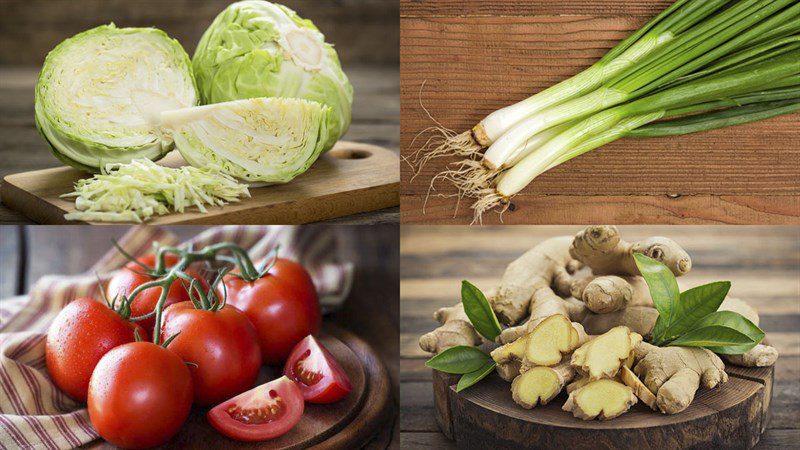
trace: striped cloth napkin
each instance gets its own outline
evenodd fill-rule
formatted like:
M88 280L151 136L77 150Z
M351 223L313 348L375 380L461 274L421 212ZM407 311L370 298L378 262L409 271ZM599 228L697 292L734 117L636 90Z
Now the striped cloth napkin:
M112 247L90 270L83 274L71 276L47 275L38 280L27 295L0 300L0 449L65 449L77 447L99 438L90 422L87 409L58 390L48 377L45 362L45 337L49 325L60 310L71 300L81 297L98 297L97 273L104 282L109 280L114 271L128 261ZM182 245L199 249L209 244L226 241L234 243L246 249L254 260L265 257L276 245L280 245L279 256L300 262L310 273L319 293L321 302L328 307L340 304L349 293L353 271L353 264L341 261L336 229L325 226L284 227L252 226L223 226L209 229ZM141 226L132 228L118 243L129 253L136 256L150 252L155 241L165 245L178 245L177 239L162 228Z

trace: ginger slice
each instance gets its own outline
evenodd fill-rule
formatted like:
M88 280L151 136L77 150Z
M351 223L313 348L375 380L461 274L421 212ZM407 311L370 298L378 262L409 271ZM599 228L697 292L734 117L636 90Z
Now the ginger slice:
M573 352L571 363L575 368L592 380L598 380L602 378L613 378L629 358L634 349L642 340L641 335L631 332L627 327L619 326L587 342Z
M513 400L523 408L530 409L538 405L545 405L559 394L564 387L575 375L575 370L566 362L553 367L538 366L530 369L513 380L511 389Z
M572 412L575 417L585 420L591 420L597 418L601 420L607 420L612 419L626 412L637 402L637 398L630 387L610 379L601 379L588 383L571 393L562 408L565 412Z

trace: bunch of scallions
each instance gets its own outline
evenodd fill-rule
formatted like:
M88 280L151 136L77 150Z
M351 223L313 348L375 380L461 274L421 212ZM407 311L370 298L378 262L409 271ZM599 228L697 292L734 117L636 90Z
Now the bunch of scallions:
M464 158L433 178L431 185L442 179L457 185L459 197L472 197L476 223L480 221L483 213L496 208L503 210L510 204L509 200L542 173L577 156L623 137L642 138L686 134L751 122L800 110L800 0L677 0L674 4L608 52L602 59L581 73L522 101L491 113L469 131L460 134L443 127L434 127L440 134L431 139L408 161L418 169L433 157L458 154Z

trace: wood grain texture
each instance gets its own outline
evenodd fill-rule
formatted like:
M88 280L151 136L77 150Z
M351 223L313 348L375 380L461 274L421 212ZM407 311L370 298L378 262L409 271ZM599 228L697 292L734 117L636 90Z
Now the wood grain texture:
M412 442L421 447L446 448L454 443L446 439L438 426L431 372L423 363L431 356L419 349L418 337L437 326L431 315L438 307L449 306L459 301L460 281L466 278L482 289L489 289L497 283L507 264L536 243L553 236L573 234L583 227L575 225L543 226L492 226L484 227L403 225L401 236L401 294L400 366L402 407L401 414L401 442ZM766 331L770 344L776 347L781 355L774 369L774 385L765 385L765 393L772 389L771 416L757 448L778 448L794 436L800 435L800 337L800 227L792 226L620 226L622 236L629 241L655 235L668 236L678 241L692 255L693 271L678 280L685 286L694 286L718 280L732 280L731 295L744 299L759 311L762 328ZM729 367L741 379L758 383L761 370L755 370L755 376L745 375L737 368ZM553 402L559 406L564 402L557 399Z
M457 445L475 445L486 448L514 449L523 446L534 448L559 449L567 448L590 449L641 448L646 449L712 447L717 448L751 448L759 441L762 428L766 426L768 400L765 385L772 383L772 369L758 382L732 375L727 383L717 389L699 391L691 405L682 413L674 415L657 414L641 403L637 403L626 413L610 421L580 421L560 408L567 396L563 392L547 405L528 410L521 409L508 395L509 385L495 374L462 393L455 393L455 386L448 387L453 433ZM440 375L434 372L434 380Z
M37 132L34 123L34 90L38 67L0 67L0 125L0 177L16 173L63 166L52 154L46 143ZM354 99L352 124L344 139L384 147L397 154L399 145L399 74L396 66L346 65L345 69L354 87ZM395 207L333 219L334 223L355 224L397 223L399 219L399 208ZM0 223L31 223L30 219L0 204ZM395 162L395 173L400 170Z
M345 216L357 213L377 210L398 205L399 176L397 172L398 159L394 153L381 147L344 141L339 141L335 147L321 157L308 171L286 184L251 188L249 198L221 207L208 208L208 213L202 213L193 208L184 213L154 217L148 224L298 224ZM2 200L5 205L40 223L53 224L67 224L63 214L75 211L74 201L59 196L72 191L74 183L87 175L75 169L62 167L5 176L2 186ZM177 152L173 152L162 161L163 165L175 167L186 164Z
M732 128L679 137L644 140L623 139L575 159L540 176L512 201L516 208L502 216L505 223L588 223L599 220L617 223L800 223L800 115L795 114ZM466 130L492 111L515 102L582 71L671 2L606 0L593 2L576 0L563 2L494 0L490 1L401 1L401 146L403 155L411 156L413 138L433 124L422 105L444 126L459 131ZM455 158L442 158L430 162L414 180L410 166L402 165L402 196L401 219L404 223L469 223L473 215L465 201L456 213L454 199L430 198L424 215L422 210L432 177ZM439 192L447 194L455 192L447 185L438 185ZM484 222L498 223L498 216L489 213Z

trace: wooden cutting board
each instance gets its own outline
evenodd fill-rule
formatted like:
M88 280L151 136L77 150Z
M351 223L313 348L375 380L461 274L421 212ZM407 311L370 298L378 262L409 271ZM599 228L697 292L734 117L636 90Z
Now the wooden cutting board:
M560 409L568 396L563 392L547 405L526 410L517 405L511 398L510 383L504 381L495 373L473 386L459 393L454 390L459 377L434 370L433 383L437 422L445 435L460 447L467 444L476 448L510 449L527 448L554 449L585 449L589 450L623 448L648 449L681 448L751 448L757 444L768 423L774 373L773 368L747 368L727 366L729 381L717 389L699 389L690 407L677 415L665 415L653 411L639 401L626 413L610 421L583 421Z
M349 332L332 325L326 325L320 341L335 357L347 373L353 386L351 393L342 401L326 405L306 404L303 416L296 426L286 434L278 438L264 442L246 443L235 441L220 434L207 422L206 413L208 409L195 407L186 423L178 434L161 448L202 449L255 449L276 450L308 448L359 448L374 435L391 415L392 407L390 401L390 382L385 368L368 344ZM260 384L280 376L279 369L267 368L263 369L258 381ZM87 447L95 449L114 449L118 448L103 441L97 441Z
M288 184L250 188L251 198L221 207L209 208L207 215L192 209L185 213L153 217L148 224L298 224L328 219L395 206L399 205L399 159L396 154L382 147L359 143L342 141L324 155L306 172ZM74 182L88 175L66 166L9 175L4 178L2 185L2 202L38 223L51 224L76 223L65 221L63 214L74 211L74 201L58 197L72 191ZM173 167L186 164L176 150L158 163Z

